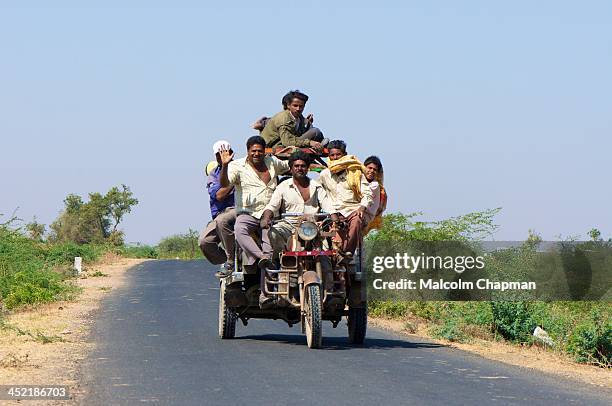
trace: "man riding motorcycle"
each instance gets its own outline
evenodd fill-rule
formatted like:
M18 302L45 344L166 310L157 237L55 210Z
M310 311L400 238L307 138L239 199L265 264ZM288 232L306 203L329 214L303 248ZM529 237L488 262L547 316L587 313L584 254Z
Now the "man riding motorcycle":
M274 192L270 201L264 210L260 223L261 229L270 229L269 238L276 253L286 248L287 242L295 230L296 218L288 218L278 222L271 227L273 217L277 217L286 212L293 213L314 214L322 211L332 214L332 220L337 221L338 217L333 211L333 207L325 191L319 182L310 179L307 175L311 159L306 153L299 150L292 154L288 161L292 178L280 183ZM270 299L263 294L259 303L263 304Z

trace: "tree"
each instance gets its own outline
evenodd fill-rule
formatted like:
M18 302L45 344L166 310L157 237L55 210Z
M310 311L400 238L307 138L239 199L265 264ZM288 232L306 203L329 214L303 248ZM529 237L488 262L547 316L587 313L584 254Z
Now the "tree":
M127 213L131 212L131 207L139 203L134 197L128 186L122 185L121 189L113 187L104 195L97 192L89 193L89 201L84 202L80 196L73 194L69 194L64 201L65 208L59 216L51 225L52 234L51 239L57 241L72 241L80 244L109 242L116 245L121 245L123 241L123 233L116 229Z
M190 243L190 255L191 259L196 257L197 249L198 243L197 245L199 233L196 230L189 228L188 232L186 235Z
M588 234L592 241L602 241L601 234L601 233L598 229L594 228L588 232Z
M34 217L31 223L26 224L26 229L30 238L33 240L40 241L42 240L44 235L46 231L46 228L44 224L39 223L36 221L36 217Z
M65 208L66 212L70 213L71 214L78 213L79 210L83 204L82 198L80 196L73 194L69 194L64 200Z
M138 199L134 198L130 188L124 184L122 184L122 191L117 187L110 188L105 197L109 210L111 216L114 222L112 229L113 232L116 231L117 225L123 220L124 215L131 212L131 207L136 205L139 203Z

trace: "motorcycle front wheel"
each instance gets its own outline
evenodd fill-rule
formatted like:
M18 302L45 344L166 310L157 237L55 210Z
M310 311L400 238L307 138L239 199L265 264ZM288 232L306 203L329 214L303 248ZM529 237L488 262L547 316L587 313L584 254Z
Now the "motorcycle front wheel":
M317 284L308 285L304 290L305 294L304 302L305 310L304 320L307 343L309 348L321 348L322 344L322 330L321 297L321 287Z

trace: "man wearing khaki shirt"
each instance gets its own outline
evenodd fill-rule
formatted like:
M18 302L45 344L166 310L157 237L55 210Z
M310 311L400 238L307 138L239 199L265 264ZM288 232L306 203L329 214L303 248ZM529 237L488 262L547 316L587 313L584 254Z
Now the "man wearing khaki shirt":
M283 146L311 147L317 149L322 147L321 142L324 140L322 132L317 128L312 126L313 116L311 113L304 119L303 113L308 96L295 89L286 94L282 99L283 110L267 120L265 125L261 131L261 135L266 142L268 147ZM257 124L253 127L257 129L262 127Z
M335 212L340 213L340 220L344 220L347 226L340 234L342 238L342 250L345 257L352 256L361 238L361 230L364 223L364 214L373 202L372 192L368 182L364 175L365 168L354 156L346 154L346 145L343 141L335 140L328 144L330 163L328 168L322 171L319 180L332 202Z
M228 151L221 151L221 158L222 165L220 177L222 187L226 187L233 183L235 187L235 202L237 214L234 231L236 241L247 256L247 265L251 265L257 262L260 267L271 267L270 257L272 252L267 230L263 233L260 227L260 219L278 183L277 177L288 171L288 163L272 156L265 156L266 143L261 136L254 136L247 139L247 157L233 161L233 154ZM262 245L261 249L252 238L251 233L260 237Z
M290 155L289 162L292 178L281 183L274 192L270 201L266 207L262 216L261 223L261 228L269 228L272 218L286 212L293 213L315 214L322 211L331 214L333 220L337 220L333 205L329 199L325 190L319 182L310 179L307 175L311 161L309 156L299 150ZM270 237L273 247L277 251L284 249L295 228L295 219L288 218L271 226Z

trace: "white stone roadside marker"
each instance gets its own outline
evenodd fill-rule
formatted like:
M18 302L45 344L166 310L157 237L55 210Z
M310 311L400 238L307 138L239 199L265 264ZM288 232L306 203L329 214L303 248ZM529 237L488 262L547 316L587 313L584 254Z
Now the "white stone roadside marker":
M76 271L78 276L79 274L80 276L82 269L82 258L80 257L75 257L74 262L74 268Z

